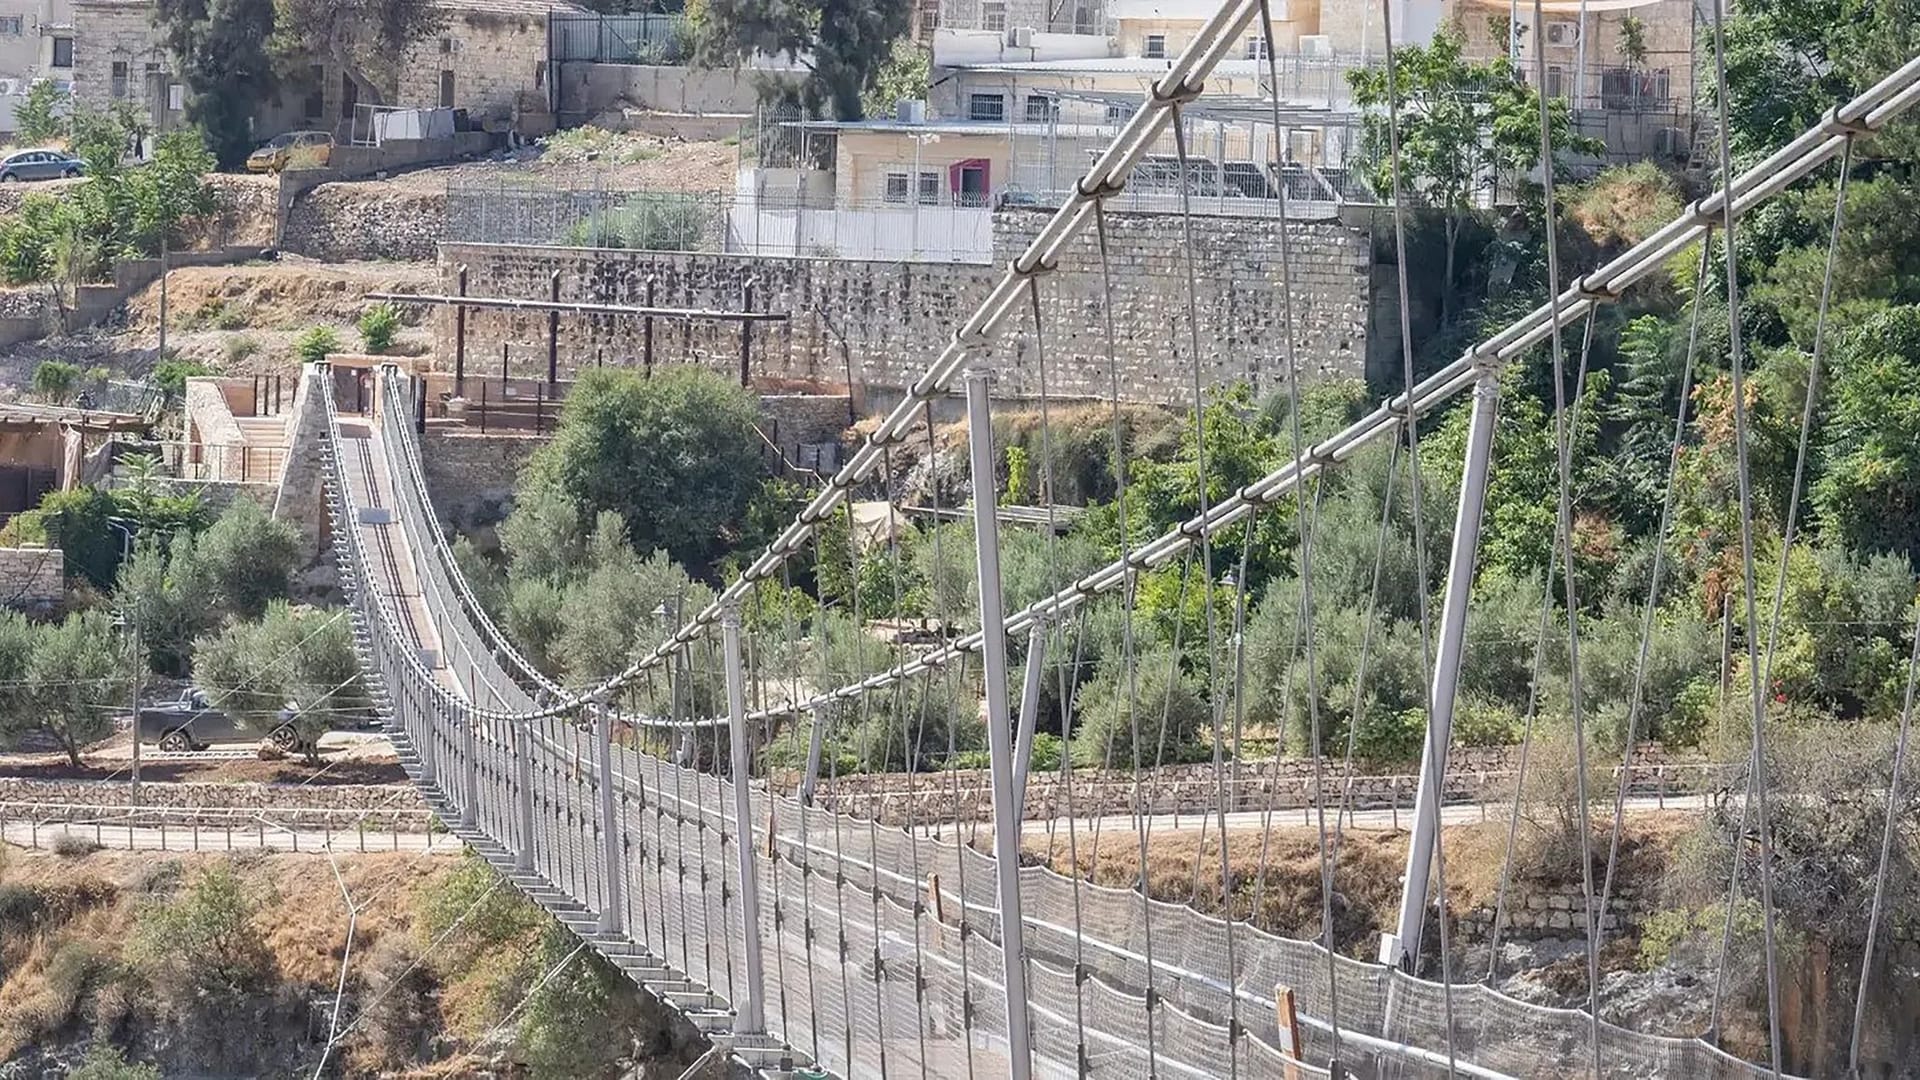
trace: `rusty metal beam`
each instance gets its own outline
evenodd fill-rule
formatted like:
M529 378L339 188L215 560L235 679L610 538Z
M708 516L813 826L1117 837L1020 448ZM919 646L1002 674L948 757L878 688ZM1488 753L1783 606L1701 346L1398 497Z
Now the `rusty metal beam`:
M654 317L694 321L778 322L790 319L787 312L760 312L713 309L679 308L450 295L371 292L362 295L365 300L470 308L566 312L564 313Z

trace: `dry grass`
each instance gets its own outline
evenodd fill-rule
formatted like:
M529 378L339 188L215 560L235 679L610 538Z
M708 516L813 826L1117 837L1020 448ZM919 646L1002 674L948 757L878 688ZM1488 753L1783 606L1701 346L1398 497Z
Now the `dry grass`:
M0 1060L95 1029L120 1030L132 1017L164 1014L166 1010L131 969L120 966L120 945L131 939L145 905L190 883L200 872L226 856L188 855L161 858L149 853L95 852L83 855L17 854L0 865L0 887L16 904L0 912L29 912L31 918L0 923ZM251 855L234 859L235 869L259 903L254 928L271 962L277 991L302 998L330 989L339 977L349 912L329 861L308 855ZM353 977L363 980L388 941L406 944L410 937L414 898L452 870L453 860L387 853L340 857L339 877L361 910L355 925Z

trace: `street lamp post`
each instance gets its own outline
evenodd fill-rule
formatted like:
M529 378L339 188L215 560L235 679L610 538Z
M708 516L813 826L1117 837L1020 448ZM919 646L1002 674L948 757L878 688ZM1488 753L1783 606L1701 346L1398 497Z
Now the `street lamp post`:
M136 806L140 805L141 759L140 694L141 670L144 662L142 644L141 626L138 609L139 596L134 592L129 598L130 608L122 614L132 630L131 684L131 804ZM130 563L135 536L134 528L120 519L108 518L108 524L123 534L122 567Z

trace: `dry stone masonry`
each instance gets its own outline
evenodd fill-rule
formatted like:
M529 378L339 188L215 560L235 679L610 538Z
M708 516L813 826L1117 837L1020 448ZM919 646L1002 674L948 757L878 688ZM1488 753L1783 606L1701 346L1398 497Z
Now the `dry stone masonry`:
M558 271L561 299L624 304L644 303L649 278L659 306L740 308L752 283L752 308L790 314L790 321L756 327L749 369L755 377L843 385L886 396L911 384L991 289L998 267L816 258L450 243L440 246L443 287L450 294L464 264L472 295L544 299ZM1284 380L1284 283L1277 220L1196 218L1192 222L1202 379L1210 387L1243 380L1261 392ZM1121 396L1134 401L1170 403L1192 400L1184 226L1179 215L1111 215L1109 228ZM1298 361L1313 376L1360 376L1364 365L1369 244L1365 231L1331 221L1287 223ZM1058 270L1041 279L1049 391L1058 396L1100 398L1112 392L1101 314L1104 293L1093 241L1087 237L1069 247ZM468 317L468 357L492 365L506 345L515 373L532 374L544 366L545 313L473 310ZM563 323L560 363L564 372L604 363L640 363L644 328L639 318L569 316ZM656 358L662 362L690 360L733 373L740 365L740 333L736 324L656 322ZM988 353L987 362L1001 375L1000 397L1038 396L1039 372L1031 319L1022 307ZM1020 251L1045 220L1038 212L1014 210L995 215L996 260L1003 265ZM452 356L453 316L438 315L439 357Z

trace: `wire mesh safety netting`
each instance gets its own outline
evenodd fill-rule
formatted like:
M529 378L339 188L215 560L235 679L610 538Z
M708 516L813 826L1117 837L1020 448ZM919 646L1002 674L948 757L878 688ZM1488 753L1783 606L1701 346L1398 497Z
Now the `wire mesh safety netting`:
M736 844L751 844L758 878L768 1031L836 1075L994 1075L1005 1071L1008 1037L994 859L963 842L955 826L911 830L814 807L754 783L752 822L734 821L731 782L618 743L612 751L613 817L602 815L593 724L559 716L526 721L538 698L508 674L508 646L482 617L433 523L406 411L387 406L372 420L374 439L340 438L326 377L317 378L332 427L330 492L361 645L392 725L421 761L421 777L479 833L511 851L529 850L536 874L587 911L613 910L624 935L720 998L738 1003L749 981ZM1335 1055L1327 954L1319 947L1033 866L1019 870L1027 953L1031 1037L1039 1076L1309 1076ZM1590 1059L1586 1014L1525 1004L1481 986L1454 986L1449 1032L1444 988L1393 969L1338 957L1339 1060L1372 1076L1443 1076L1450 1065L1477 1076L1579 1072ZM1762 1072L1695 1039L1663 1039L1602 1025L1607 1076L1755 1077ZM1279 987L1294 991L1300 1022L1300 1058L1286 1056L1273 1002ZM387 509L394 522L371 548L359 527L365 509ZM619 872L609 878L605 829L610 829Z

